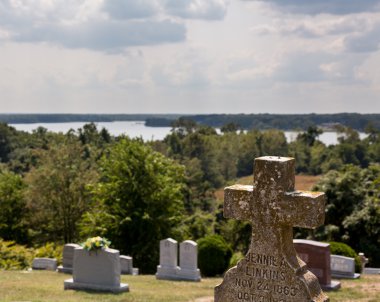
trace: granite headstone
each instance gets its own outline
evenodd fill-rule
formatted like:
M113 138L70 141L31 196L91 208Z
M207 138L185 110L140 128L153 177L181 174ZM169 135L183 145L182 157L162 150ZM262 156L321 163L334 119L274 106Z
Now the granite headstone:
M355 273L355 259L353 258L337 255L331 255L331 274L332 278L351 279L356 279L360 277L360 273Z
M160 263L157 267L156 279L174 280L178 279L178 273L179 269L178 265L178 245L177 241L171 238L167 238L160 241Z
M35 270L50 270L55 271L57 268L57 260L54 258L34 258L32 264L32 269Z
M311 272L316 275L322 288L325 290L335 290L340 288L340 282L331 279L331 259L330 246L328 243L324 243L311 240L299 239L294 239L293 241L296 251L298 255L307 265Z
M58 272L72 274L73 270L73 266L74 252L75 248L81 247L80 246L80 245L72 243L68 243L70 244L65 244L63 250L63 254L62 265L60 266L58 266Z
M201 281L200 271L197 266L198 253L197 246L196 242L189 240L185 240L180 245L180 268L178 272L178 278L182 280L197 281Z
M79 248L75 248L74 253L73 278L64 281L64 289L103 291L116 293L129 291L129 286L127 284L120 283L120 254L118 250L110 249L108 248L95 251L87 251L80 247Z

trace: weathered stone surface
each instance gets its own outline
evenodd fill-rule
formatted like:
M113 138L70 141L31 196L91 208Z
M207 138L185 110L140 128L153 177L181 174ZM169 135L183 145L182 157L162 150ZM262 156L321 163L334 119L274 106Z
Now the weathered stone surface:
M99 291L107 291L116 293L120 292L129 291L129 286L126 284L120 283L120 254L118 250L110 249L100 249L102 250L88 252L81 247L74 249L74 257L73 278L64 281L64 289L88 290Z
M54 258L34 258L32 264L32 269L37 270L50 270L55 271L57 268L57 260Z
M281 157L263 157L255 159L254 180L254 186L246 186L236 185L225 189L224 212L225 217L229 218L249 220L252 222L252 236L250 248L245 258L227 272L222 283L215 288L215 302L232 302L236 301L259 302L316 302L329 301L327 297L322 291L317 279L311 272L307 270L306 265L296 254L292 243L294 226L313 228L323 224L325 196L321 193L294 191L295 176L294 159Z
M299 239L293 240L295 249L299 257L306 263L308 268L318 279L322 289L327 290L334 290L340 288L340 282L331 279L331 259L330 246L328 243L324 243L311 240Z
M63 250L63 254L62 265L60 266L58 266L58 272L63 273L67 273L72 274L73 270L73 266L74 252L75 248L81 247L80 246L80 245L72 243L68 243L70 244L65 244Z

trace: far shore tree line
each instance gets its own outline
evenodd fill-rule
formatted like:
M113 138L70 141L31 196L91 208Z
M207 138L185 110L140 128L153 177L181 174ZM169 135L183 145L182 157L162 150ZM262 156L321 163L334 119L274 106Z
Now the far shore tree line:
M298 135L295 141L288 143L282 131L273 129L262 131L257 130L241 131L236 123L228 123L221 128L223 134L218 134L213 127L202 126L191 120L182 118L176 121L171 132L164 140L145 142L141 139L132 139L126 136L112 137L106 129L99 129L92 123L66 133L54 133L40 127L32 133L18 131L4 123L0 123L0 242L10 242L35 248L53 244L60 245L70 242L82 242L88 237L103 236L111 240L113 247L119 249L121 253L133 256L135 264L145 273L153 273L158 262L160 239L171 237L179 241L187 239L198 240L209 235L222 235L234 252L245 253L249 245L251 231L248 223L223 219L222 202L214 197L216 189L235 182L237 178L252 174L254 158L265 155L288 156L295 157L297 173L324 175L315 188L327 193L326 224L314 231L295 230L295 236L325 241L335 241L347 243L358 252L365 252L373 266L380 266L380 131L370 124L366 129L367 137L360 140L359 133L349 128L339 127L339 144L327 146L317 139L322 132L313 126Z

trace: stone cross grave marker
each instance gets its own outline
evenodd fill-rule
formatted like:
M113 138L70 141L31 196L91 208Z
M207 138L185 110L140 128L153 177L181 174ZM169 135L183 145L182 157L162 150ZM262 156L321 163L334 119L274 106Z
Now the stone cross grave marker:
M324 223L324 213L325 197L324 193L317 192L295 191L295 161L292 157L267 157L255 158L254 175L254 186L236 185L225 188L224 209L224 217L252 221L252 235L250 247L246 257L226 273L222 283L215 288L215 302L233 302L237 301L246 302L321 302L329 301L328 297L322 291L315 275L308 271L304 262L297 256L293 246L293 227L314 228Z

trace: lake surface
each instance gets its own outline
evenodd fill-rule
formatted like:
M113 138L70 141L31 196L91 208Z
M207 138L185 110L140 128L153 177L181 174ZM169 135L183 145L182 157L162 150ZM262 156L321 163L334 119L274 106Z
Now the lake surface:
M147 127L143 121L116 121L114 122L102 122L96 123L98 129L106 128L111 135L118 136L122 134L128 135L130 137L142 137L142 139L146 141L155 140L160 140L164 139L166 135L170 133L171 127ZM41 123L19 124L9 124L18 130L29 132L31 132L39 127L43 127L53 132L60 132L65 133L71 129L76 130L83 127L87 122L73 122L69 123ZM338 144L338 136L336 132L325 132L318 137L324 144L329 145ZM291 131L284 131L285 135L288 142L294 141L296 138L299 132ZM366 133L359 133L361 139L366 137Z

